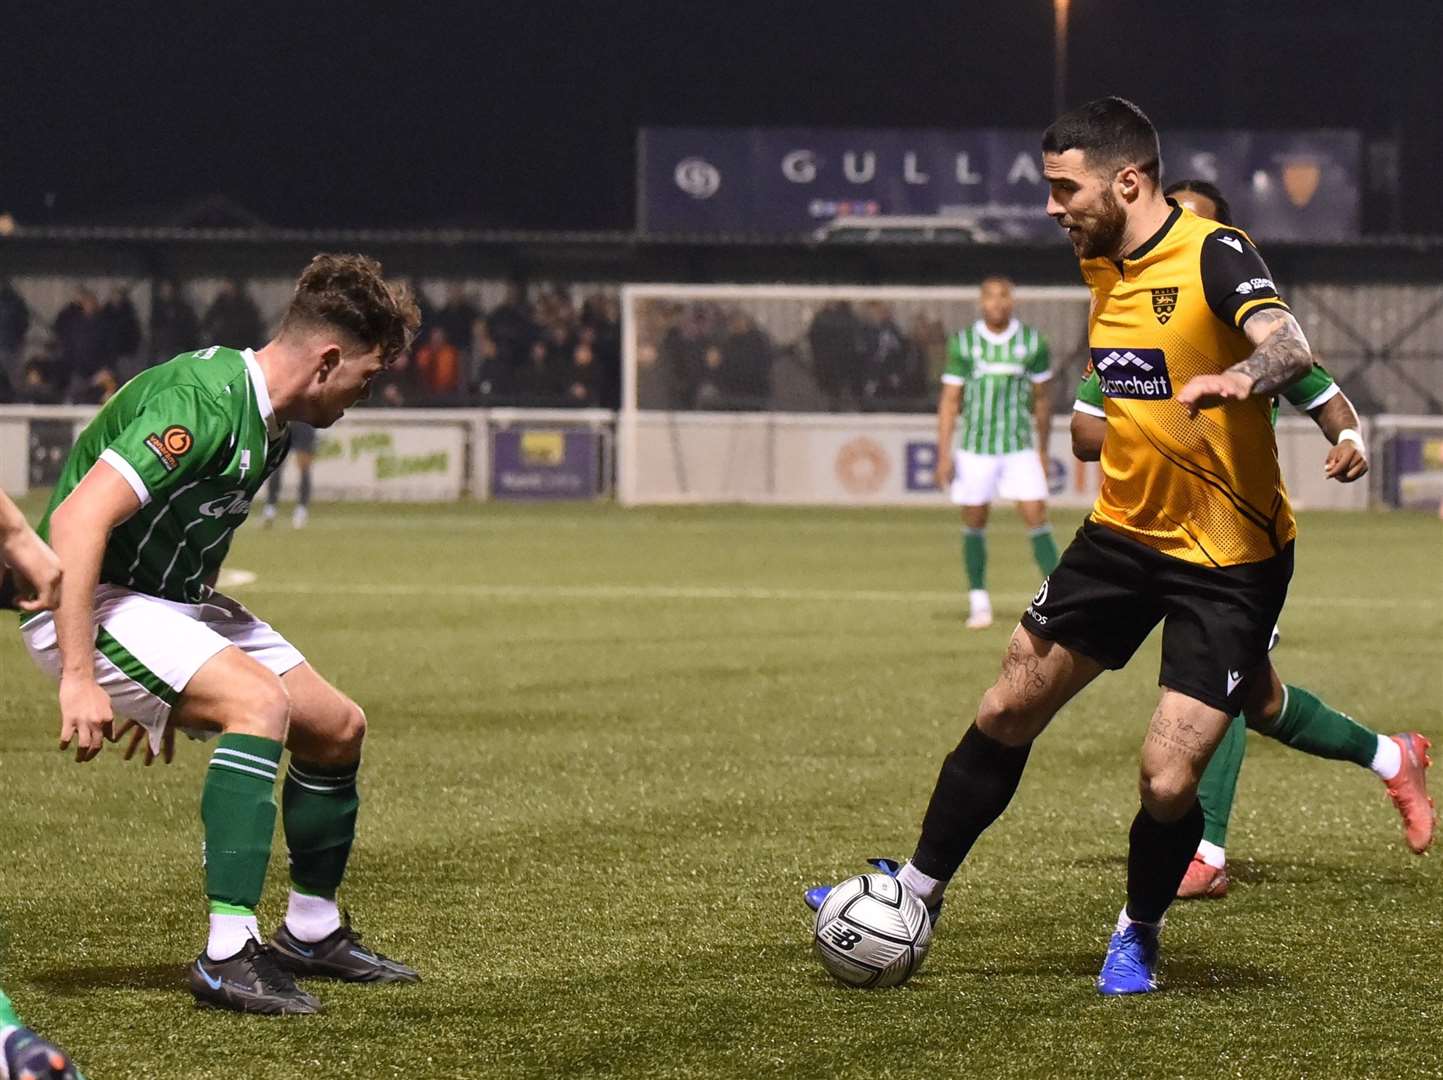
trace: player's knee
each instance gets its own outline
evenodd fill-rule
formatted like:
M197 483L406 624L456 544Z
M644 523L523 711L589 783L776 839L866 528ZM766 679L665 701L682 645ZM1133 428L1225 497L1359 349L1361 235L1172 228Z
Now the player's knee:
M1184 762L1167 762L1155 765L1144 764L1139 776L1139 793L1143 805L1154 818L1164 821L1174 820L1186 812L1196 795L1197 779L1192 769Z
M1037 707L1024 702L1006 690L995 685L985 693L979 706L976 722L977 726L983 733L996 740L1010 746L1020 746L1032 742L1046 722L1047 717L1038 715Z
M348 756L359 755L363 744L367 729L367 722L365 714L361 707L354 702L347 701L340 729L336 741L339 747L343 749Z
M367 728L366 716L360 706L348 699L343 699L339 707L328 719L323 727L313 731L311 754L323 764L343 764L359 759Z

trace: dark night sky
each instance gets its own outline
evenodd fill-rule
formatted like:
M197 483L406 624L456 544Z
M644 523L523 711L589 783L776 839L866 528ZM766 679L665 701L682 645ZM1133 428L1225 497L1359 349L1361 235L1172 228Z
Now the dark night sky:
M459 223L530 228L631 228L635 132L638 124L815 124L889 126L1046 126L1052 107L1051 0L834 3L693 2L317 3L55 4L19 0L0 17L0 207L26 223L96 221L220 191L277 225L386 225ZM1443 234L1437 179L1443 172L1443 0L1404 0L1372 5L1314 0L1203 0L1179 7L1147 0L1073 0L1069 97L1073 102L1114 91L1137 99L1160 127L1357 127L1372 137L1401 135L1405 228Z

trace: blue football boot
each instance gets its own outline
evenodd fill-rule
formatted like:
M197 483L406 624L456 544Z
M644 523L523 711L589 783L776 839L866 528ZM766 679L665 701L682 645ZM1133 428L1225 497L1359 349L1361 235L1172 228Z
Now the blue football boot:
M804 902L813 911L819 910L825 901L833 886L821 885L807 890L804 894ZM887 876L896 879L902 864L895 860L887 858L871 858L866 861L869 865ZM935 927L942 903L940 900L937 905L927 909L930 923Z
M1147 993L1158 989L1156 971L1159 955L1159 930L1155 927L1134 923L1124 930L1114 933L1110 940L1107 954L1096 981L1097 990L1103 995L1114 996Z

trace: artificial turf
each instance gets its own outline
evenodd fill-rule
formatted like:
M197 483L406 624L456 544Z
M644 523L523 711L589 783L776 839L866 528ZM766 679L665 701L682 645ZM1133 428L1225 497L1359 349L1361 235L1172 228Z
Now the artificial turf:
M1014 805L979 844L951 891L926 968L904 989L866 994L832 985L812 955L803 887L858 871L865 856L908 854L939 763L966 725L1037 578L1020 526L1000 512L990 533L996 627L965 632L956 519L944 512L375 505L317 508L307 531L243 529L229 563L257 576L233 593L278 627L369 712L361 829L343 899L369 942L424 972L418 987L319 986L324 1015L275 1021L194 1009L183 973L205 939L198 805L206 752L182 741L175 764L145 769L110 750L84 767L57 753L54 691L26 660L17 632L0 635L0 815L3 831L0 981L32 1024L70 1048L91 1077L486 1077L1443 1076L1443 901L1438 856L1412 857L1381 785L1366 769L1308 758L1252 735L1228 848L1234 886L1227 900L1176 906L1164 939L1164 991L1141 1000L1101 1000L1091 985L1122 896L1127 825L1136 810L1136 754L1156 695L1156 635L1125 672L1106 676L1068 707L1038 744ZM1436 517L1399 514L1303 514L1296 573L1276 660L1282 675L1381 730L1421 729L1443 748L1443 545ZM261 921L268 930L282 914L286 869L279 835ZM1080 515L1055 513L1063 542Z

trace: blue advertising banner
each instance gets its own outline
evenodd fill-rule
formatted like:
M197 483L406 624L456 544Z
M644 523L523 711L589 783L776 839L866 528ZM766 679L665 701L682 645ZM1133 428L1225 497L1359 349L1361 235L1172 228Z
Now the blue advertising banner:
M491 470L491 497L501 500L592 499L601 496L601 434L597 431L523 425L493 432Z
M837 216L938 215L966 219L976 240L1003 242L1063 241L1063 234L1045 214L1047 187L1041 175L1040 132L1021 129L947 130L750 128L643 128L638 143L638 228L647 233L809 234ZM1199 178L1216 183L1232 204L1235 222L1260 240L1335 241L1358 236L1361 187L1361 137L1354 131L1320 130L1283 132L1175 131L1163 137L1164 180Z

